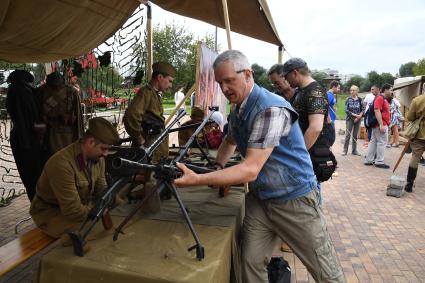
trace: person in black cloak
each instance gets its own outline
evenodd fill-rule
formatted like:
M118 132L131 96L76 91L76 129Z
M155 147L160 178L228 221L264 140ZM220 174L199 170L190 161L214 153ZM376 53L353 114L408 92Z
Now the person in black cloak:
M10 116L12 123L10 134L10 142L12 151L18 171L27 193L29 199L31 202L35 194L35 189L37 181L42 171L46 158L46 154L44 154L42 142L43 138L43 125L38 123L39 119L38 101L33 87L34 77L30 72L23 70L15 70L9 76L7 80L9 84L6 100L6 109Z

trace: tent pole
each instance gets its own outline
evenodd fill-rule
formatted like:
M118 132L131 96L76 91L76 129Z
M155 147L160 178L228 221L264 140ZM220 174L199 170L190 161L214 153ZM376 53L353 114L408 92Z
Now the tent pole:
M222 0L223 11L224 15L225 23L227 38L228 48L229 50L232 49L231 39L230 32L231 32L230 28L230 24L228 11L227 0Z
M153 34L152 27L152 8L149 2L146 4L147 10L147 60L147 78L149 82L151 79L152 74L153 56L152 38Z
M283 46L279 46L278 49L278 63L281 64L282 64L283 58Z

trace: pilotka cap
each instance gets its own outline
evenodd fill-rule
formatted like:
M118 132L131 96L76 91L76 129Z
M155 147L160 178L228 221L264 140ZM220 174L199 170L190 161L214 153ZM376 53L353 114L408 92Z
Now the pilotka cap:
M166 62L157 62L153 64L152 67L153 72L158 72L164 74L165 74L174 78L175 76L176 71L174 67L170 64Z
M101 142L105 144L112 145L117 145L119 141L119 135L116 129L110 122L105 119L101 117L97 117L89 120L88 132Z

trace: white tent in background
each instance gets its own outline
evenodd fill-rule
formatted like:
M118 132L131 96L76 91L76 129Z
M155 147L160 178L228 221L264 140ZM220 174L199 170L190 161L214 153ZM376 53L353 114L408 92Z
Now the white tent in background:
M418 76L414 77L406 77L395 79L393 88L395 97L399 100L402 105L403 112L405 112L405 108L409 108L410 104L414 97L419 95L424 92L425 76Z

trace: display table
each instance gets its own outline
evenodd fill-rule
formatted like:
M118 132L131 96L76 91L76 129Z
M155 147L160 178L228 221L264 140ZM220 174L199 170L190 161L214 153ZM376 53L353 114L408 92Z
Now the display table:
M244 214L244 204L245 194L243 188L232 188L228 196L219 199L217 190L205 187L191 187L178 190L193 222L200 239L205 249L205 257L201 262L196 259L195 251L188 252L187 249L195 243L189 229L184 221L177 203L174 199L162 202L160 213L140 216L133 222L128 224L116 242L112 240L113 230L97 232L93 235L95 239L88 242L89 250L84 257L78 257L73 254L72 247L58 247L44 256L40 263L38 278L38 282L117 282L121 283L128 282L227 282L231 281L240 282L239 254L237 240ZM119 207L112 212L114 224L117 226L131 207L128 205Z

